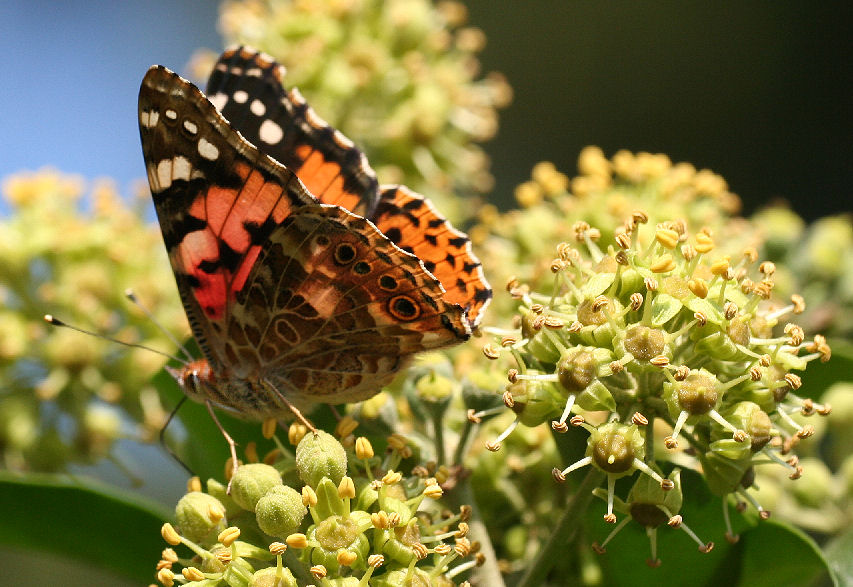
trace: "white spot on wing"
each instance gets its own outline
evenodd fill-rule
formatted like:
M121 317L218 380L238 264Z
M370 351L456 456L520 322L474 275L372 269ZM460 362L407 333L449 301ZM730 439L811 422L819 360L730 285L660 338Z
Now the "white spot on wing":
M156 171L156 177L157 179L156 184L160 191L168 188L171 186L172 178L172 160L168 159L163 159L158 163Z
M152 128L156 126L159 120L159 111L155 110L149 111L140 111L140 123L143 127L148 128Z
M191 165L188 159L182 156L178 156L173 159L172 166L172 179L180 179L189 181L191 172Z
M329 125L313 110L313 108L308 107L305 112L305 117L308 122L315 128L323 128Z
M283 137L283 129L277 124L270 120L264 120L259 129L259 138L265 143L272 145L277 144Z
M168 109L165 112L165 116L171 120L176 120L177 116L176 110Z
M228 97L225 93L218 92L214 95L208 97L209 100L214 106L217 110L221 111L223 107L227 104Z
M239 90L233 93L233 98L236 102L241 104L246 102L248 98L248 92L241 90Z
M198 146L197 146L199 154L206 159L213 161L217 159L219 155L219 149L212 143L208 141L203 137L201 137L198 142Z
M289 93L290 100L296 105L299 106L303 105L306 101L297 88L292 88Z
M264 104L259 100L255 98L250 105L250 109L252 113L259 117L263 116L266 112L266 108Z
M196 124L189 120L185 120L183 123L184 128L191 134L194 135L196 134L198 130L198 126Z
M335 130L333 136L335 143L344 148L350 148L354 147L354 143L337 130Z
M161 188L158 177L158 167L153 164L154 163L149 163L146 167L149 184L151 188L152 192L158 193Z

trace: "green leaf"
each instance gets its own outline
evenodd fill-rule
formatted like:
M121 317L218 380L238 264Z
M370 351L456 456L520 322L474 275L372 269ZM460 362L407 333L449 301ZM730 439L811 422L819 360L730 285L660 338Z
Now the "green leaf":
M853 555L853 528L843 534L837 537L826 546L826 557L830 567L834 575L835 583L839 585L849 586L853 585Z
M748 585L752 587L775 587L780 585L807 586L815 584L818 579L829 572L828 563L813 540L800 530L783 522L775 521L771 519L760 523L743 534L739 546L740 569L739 584Z
M141 584L150 584L154 573L154 567L165 544L160 536L160 526L173 515L170 511L149 501L93 481L46 475L17 475L0 471L0 501L4 506L0 513L0 544L11 547L58 554L88 563L93 566L106 569Z

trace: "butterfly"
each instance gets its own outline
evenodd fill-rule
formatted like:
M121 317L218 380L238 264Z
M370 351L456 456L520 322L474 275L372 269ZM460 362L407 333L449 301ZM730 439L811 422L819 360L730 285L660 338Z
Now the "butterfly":
M139 125L146 170L165 245L191 329L204 357L170 371L189 397L254 420L282 417L318 403L338 404L364 400L374 395L420 352L465 342L479 323L492 294L467 236L450 225L427 199L403 186L380 186L364 154L352 142L321 119L295 89L284 89L285 68L266 55L244 46L226 50L215 65L206 93L162 65L149 68L139 91Z

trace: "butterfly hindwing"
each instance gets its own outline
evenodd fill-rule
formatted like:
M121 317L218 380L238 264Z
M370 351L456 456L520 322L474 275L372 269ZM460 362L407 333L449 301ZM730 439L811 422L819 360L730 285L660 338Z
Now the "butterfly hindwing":
M379 204L372 220L383 234L397 246L417 256L428 270L439 279L447 291L444 297L446 301L458 304L466 310L469 323L474 326L481 320L483 310L492 297L492 291L485 280L481 264L472 252L470 240L466 234L456 229L443 217L427 199L403 186L382 186Z
M368 220L335 206L322 205L301 208L274 230L237 298L229 325L225 354L231 363L249 366L295 402L307 400L335 403L365 399L376 393L415 352L452 345L468 338L470 332L462 307L444 300L444 288L415 257L394 246Z

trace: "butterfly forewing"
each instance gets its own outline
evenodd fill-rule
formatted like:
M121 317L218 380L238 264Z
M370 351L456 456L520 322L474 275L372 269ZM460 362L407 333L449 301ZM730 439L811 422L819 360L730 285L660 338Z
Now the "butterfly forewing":
M285 165L301 178L311 193L324 203L339 205L354 213L370 217L379 199L377 179L365 156L351 141L320 118L296 90L285 91L283 83L285 69L269 56L245 47L235 47L225 51L216 64L208 82L207 95L233 127L260 150Z
M317 202L293 173L248 145L222 118L200 91L184 79L163 67L155 66L144 76L139 95L139 119L141 140L149 182L165 243L192 329L207 358L217 367L222 367L221 330L235 292L239 290L269 233L296 207Z

